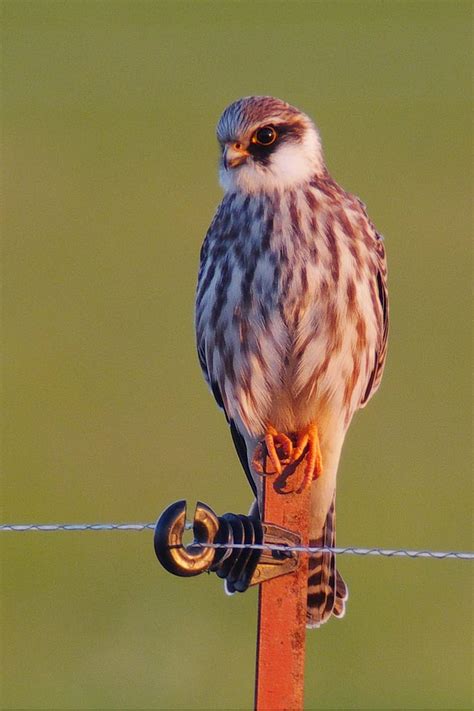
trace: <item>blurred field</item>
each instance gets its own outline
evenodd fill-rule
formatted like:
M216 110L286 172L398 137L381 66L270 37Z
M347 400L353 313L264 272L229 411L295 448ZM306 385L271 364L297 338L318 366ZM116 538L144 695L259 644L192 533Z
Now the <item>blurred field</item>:
M193 304L199 247L220 196L216 175L215 123L227 102L250 93L273 93L305 109L320 126L330 171L343 186L361 196L386 242L389 259L392 324L388 364L381 392L353 424L342 460L338 504L338 543L465 550L471 547L470 259L471 194L470 2L299 2L4 1L2 124L6 214L4 226L4 412L2 514L3 521L149 521L175 498L202 499L218 511L247 511L250 495L222 418L203 382L194 351ZM2 534L2 706L11 709L248 709L252 703L256 609L256 591L229 599L214 576L185 581L168 575L155 563L150 533L35 534ZM307 709L463 709L471 707L471 577L469 562L344 558L339 562L351 592L347 617L308 635Z

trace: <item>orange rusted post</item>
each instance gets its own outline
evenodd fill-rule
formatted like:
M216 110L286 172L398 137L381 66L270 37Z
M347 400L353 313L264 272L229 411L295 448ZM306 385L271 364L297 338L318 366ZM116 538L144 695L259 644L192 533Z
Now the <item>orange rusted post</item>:
M303 709L304 699L304 679L307 579L308 555L298 554L298 565L294 572L263 582L259 587L259 600L255 700L255 711L299 711ZM301 539L301 545L307 546L309 535L310 486L299 493L297 486L291 480L302 481L298 469L292 476L285 472L279 476L266 476L263 480L263 521L278 525L298 534ZM298 468L304 467L304 461Z

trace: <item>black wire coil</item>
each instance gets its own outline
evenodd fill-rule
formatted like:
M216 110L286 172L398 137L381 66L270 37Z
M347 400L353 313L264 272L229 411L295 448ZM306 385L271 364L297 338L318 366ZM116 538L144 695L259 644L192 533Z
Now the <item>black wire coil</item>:
M247 548L232 549L233 544L258 545L263 544L264 534L262 523L258 517L231 513L218 516L205 504L197 502L193 525L194 545L185 546L182 540L186 521L186 502L182 500L172 504L163 511L156 524L154 536L154 547L156 555L161 564L172 574L184 577L194 576L204 572L215 572L218 577L226 580L226 588L229 593L244 592L249 586L254 572L262 555L262 550ZM218 548L206 547L206 544L218 544L226 547Z

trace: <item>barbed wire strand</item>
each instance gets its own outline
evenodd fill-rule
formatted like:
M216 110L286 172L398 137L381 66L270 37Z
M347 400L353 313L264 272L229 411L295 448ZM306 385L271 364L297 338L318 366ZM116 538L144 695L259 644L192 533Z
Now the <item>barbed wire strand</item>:
M361 556L372 556L444 559L474 560L474 552L458 551L417 550L402 548L396 548L392 549L376 547L369 548L349 546L335 547L293 546L266 543L260 544L232 543L234 544L202 543L194 542L193 545L218 549L226 548L237 549L250 549L286 553L300 553L311 554L323 551L338 554L347 554ZM59 532L110 531L136 531L151 530L155 529L155 523L63 523L42 524L34 523L32 524L0 524L0 532ZM192 528L192 524L186 524L187 529Z

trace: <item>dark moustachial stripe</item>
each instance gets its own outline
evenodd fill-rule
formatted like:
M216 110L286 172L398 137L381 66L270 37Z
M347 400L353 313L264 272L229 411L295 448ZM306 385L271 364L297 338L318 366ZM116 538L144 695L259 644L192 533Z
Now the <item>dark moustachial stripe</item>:
M267 166L271 160L271 156L276 146L276 142L269 146L264 146L252 143L248 146L248 150L251 155L256 162L263 166Z

